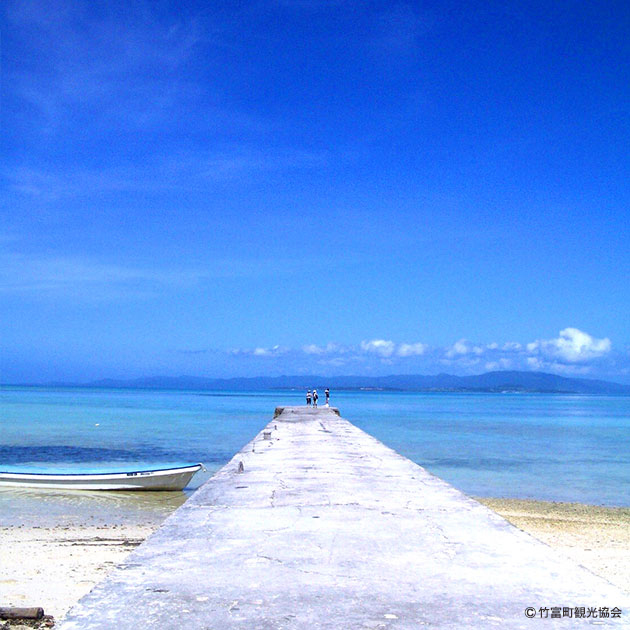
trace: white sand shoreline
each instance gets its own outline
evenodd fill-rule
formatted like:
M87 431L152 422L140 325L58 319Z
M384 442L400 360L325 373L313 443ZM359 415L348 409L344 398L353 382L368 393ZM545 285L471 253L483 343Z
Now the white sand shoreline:
M98 583L136 547L157 529L157 525L132 525L117 524L109 526L97 526L83 525L48 527L36 527L20 526L0 528L0 606L42 607L47 615L51 615L57 620L63 617L72 606Z
M496 512L513 524L551 547L558 550L581 565L630 594L630 508L594 506L576 503L565 503L530 500L477 498L477 500Z

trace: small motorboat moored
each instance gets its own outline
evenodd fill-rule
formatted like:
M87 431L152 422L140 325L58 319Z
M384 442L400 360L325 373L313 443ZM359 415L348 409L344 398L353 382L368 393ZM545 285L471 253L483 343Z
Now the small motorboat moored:
M195 473L204 468L201 463L179 467L150 470L141 470L114 472L68 473L32 472L0 472L0 486L79 490L148 490L152 491L181 490L188 484Z

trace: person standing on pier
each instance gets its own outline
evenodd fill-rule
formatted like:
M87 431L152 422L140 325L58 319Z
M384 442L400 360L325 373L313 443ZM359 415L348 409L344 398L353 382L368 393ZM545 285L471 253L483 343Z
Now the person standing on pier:
M311 392L312 391L308 390L306 396L306 405L309 406L311 405Z
M313 406L317 407L318 395L316 388L314 391L313 389Z
M325 391L325 402L326 406L329 406L330 391L329 388L326 388Z

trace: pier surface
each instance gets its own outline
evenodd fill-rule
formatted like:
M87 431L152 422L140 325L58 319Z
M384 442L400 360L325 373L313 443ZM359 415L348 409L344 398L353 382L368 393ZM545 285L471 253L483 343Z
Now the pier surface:
M114 572L71 610L59 630L183 630L222 629L263 630L473 628L591 627L630 627L630 597L609 583L562 556L340 417L334 408L278 407L274 420L180 508ZM571 607L622 609L620 618L574 618L553 618L557 606L561 616ZM532 620L524 614L529 606L536 612Z

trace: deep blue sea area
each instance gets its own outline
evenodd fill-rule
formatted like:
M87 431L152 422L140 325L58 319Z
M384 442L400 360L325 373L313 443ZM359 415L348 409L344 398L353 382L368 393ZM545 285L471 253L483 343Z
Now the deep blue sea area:
M345 418L469 495L565 501L615 506L630 506L630 397L546 394L426 393L362 391L332 392L331 402ZM188 493L224 464L271 419L275 406L304 404L302 391L235 392L121 390L64 388L0 387L0 470L76 471L159 467L182 463L203 462L209 470L196 476ZM70 493L0 489L0 524L24 521L90 519L96 522L110 518L113 511L122 518L162 518L186 499L186 493L115 493Z

